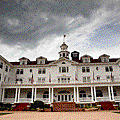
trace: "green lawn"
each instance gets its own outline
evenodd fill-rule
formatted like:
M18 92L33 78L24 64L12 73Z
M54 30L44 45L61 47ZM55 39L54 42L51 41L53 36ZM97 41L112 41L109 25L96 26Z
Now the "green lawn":
M11 114L13 113L0 113L0 115Z

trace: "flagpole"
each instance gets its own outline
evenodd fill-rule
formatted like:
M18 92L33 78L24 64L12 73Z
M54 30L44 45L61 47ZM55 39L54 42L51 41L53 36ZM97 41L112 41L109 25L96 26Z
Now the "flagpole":
M64 43L65 43L65 39L66 35L64 35L63 42Z

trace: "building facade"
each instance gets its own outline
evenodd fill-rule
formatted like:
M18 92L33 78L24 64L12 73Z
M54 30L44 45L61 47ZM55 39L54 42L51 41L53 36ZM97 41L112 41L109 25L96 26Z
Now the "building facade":
M47 58L41 56L37 58L36 57L36 61L31 61L27 58L23 57L19 59L19 62L10 62L1 56L0 57L0 84L1 88L0 97L1 102L8 103L32 103L37 100L43 101L43 102L47 104L51 104L54 102L59 102L63 101L72 102L74 101L76 104L80 104L82 108L83 107L85 103L90 104L103 101L113 101L117 103L120 103L120 58L116 58L110 59L110 56L105 54L101 55L98 59L92 59L94 58L88 55L81 56L79 60L79 52L75 51L74 50L71 54L71 60L69 56L70 52L67 50L68 46L63 42L64 43L60 46L61 50L58 54L59 54L59 58L58 60L48 61Z

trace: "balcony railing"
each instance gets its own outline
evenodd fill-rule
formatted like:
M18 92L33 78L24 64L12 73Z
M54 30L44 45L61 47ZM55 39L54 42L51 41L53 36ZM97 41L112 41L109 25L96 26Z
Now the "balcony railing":
M81 97L83 98L79 98L79 101L92 101L92 97Z
M99 101L109 101L109 97L96 97L96 100Z
M19 102L29 102L27 103L32 102L32 98L19 98Z
M120 96L115 96L114 98L115 100L119 100L120 102Z
M41 101L45 102L49 102L49 98L37 98L35 99Z
M15 102L15 98L5 98L4 97L3 102L8 103L14 103Z

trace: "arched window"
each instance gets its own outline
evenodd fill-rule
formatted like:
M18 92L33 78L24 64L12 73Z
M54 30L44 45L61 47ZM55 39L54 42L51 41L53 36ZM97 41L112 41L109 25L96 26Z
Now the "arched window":
M103 97L103 94L101 90L96 90L96 97Z
M82 91L79 92L79 96L80 98L85 97L86 97L86 92L82 90Z
M46 90L43 94L43 98L49 98L49 92L47 91Z
M63 53L63 57L65 57L65 53Z
M117 96L117 93L115 89L113 89L114 96Z
M65 62L62 62L62 64L65 64Z

